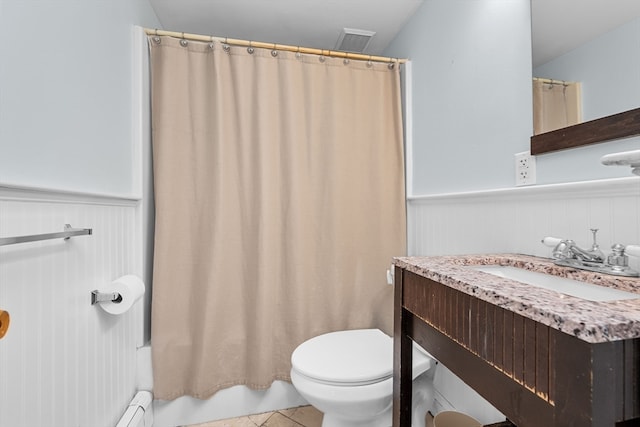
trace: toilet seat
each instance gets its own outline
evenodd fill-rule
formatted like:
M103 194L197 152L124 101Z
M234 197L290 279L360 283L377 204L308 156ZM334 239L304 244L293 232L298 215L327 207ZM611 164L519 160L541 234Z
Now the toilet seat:
M361 329L333 332L312 338L299 345L291 355L292 368L290 374L291 382L304 399L323 413L323 427L389 427L392 423L393 379L393 339L378 329ZM424 374L435 363L429 355L415 343L413 343L412 366L414 383L419 385L412 390L412 405L413 417L418 423L411 423L415 427L424 427L424 416L432 399L432 379Z
M330 385L343 386L358 386L374 384L391 378L393 374L393 339L376 328L333 332L315 337L301 344L293 353L291 359L293 369L299 374L316 382Z

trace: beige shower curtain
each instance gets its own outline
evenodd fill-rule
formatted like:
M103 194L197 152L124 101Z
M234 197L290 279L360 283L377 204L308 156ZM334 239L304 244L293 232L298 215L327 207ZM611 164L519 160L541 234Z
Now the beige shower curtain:
M534 135L544 133L580 123L582 120L581 97L581 87L579 83L571 82L560 82L551 84L540 80L533 80L533 103L534 125Z
M266 50L244 48L150 36L152 79L152 124L156 212L155 251L152 314L152 339L155 398L171 400L184 394L205 399L220 389L241 383L256 389L268 387L273 380L289 380L290 354L297 345L313 336L333 330L377 327L392 333L392 288L386 284L385 273L393 256L405 254L405 205L399 71L382 64Z

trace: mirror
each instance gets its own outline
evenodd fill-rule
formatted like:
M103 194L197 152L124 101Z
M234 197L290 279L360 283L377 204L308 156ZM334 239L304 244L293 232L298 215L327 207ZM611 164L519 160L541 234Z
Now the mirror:
M532 45L533 76L558 80L582 82L582 99L583 123L537 135L531 137L531 154L538 154L596 143L640 134L640 55L637 49L640 38L640 0L616 0L614 8L609 0L594 0L587 2L583 0L532 0Z

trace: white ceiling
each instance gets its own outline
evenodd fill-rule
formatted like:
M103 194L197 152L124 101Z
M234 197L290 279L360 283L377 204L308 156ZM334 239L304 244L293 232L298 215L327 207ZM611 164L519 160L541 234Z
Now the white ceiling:
M424 0L149 0L165 30L184 32L323 49L334 49L343 28L351 28L376 32L365 53L375 55L381 53Z
M431 0L149 0L163 27L167 30L327 49L334 49L342 28L352 28L376 32L365 53L380 54L424 1ZM603 33L640 16L640 0L532 0L533 61L534 66L542 64Z

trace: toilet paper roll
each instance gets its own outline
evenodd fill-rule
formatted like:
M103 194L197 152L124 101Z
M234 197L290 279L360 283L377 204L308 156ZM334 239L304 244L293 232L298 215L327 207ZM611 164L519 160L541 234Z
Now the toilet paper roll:
M0 310L0 339L2 339L5 335L9 328L10 320L10 316L8 312L3 310Z
M110 284L100 289L100 292L107 293L118 293L121 297L114 301L99 302L99 304L103 310L110 314L117 315L124 313L130 309L137 300L141 298L145 291L145 286L141 279L134 275L126 275L115 280Z

